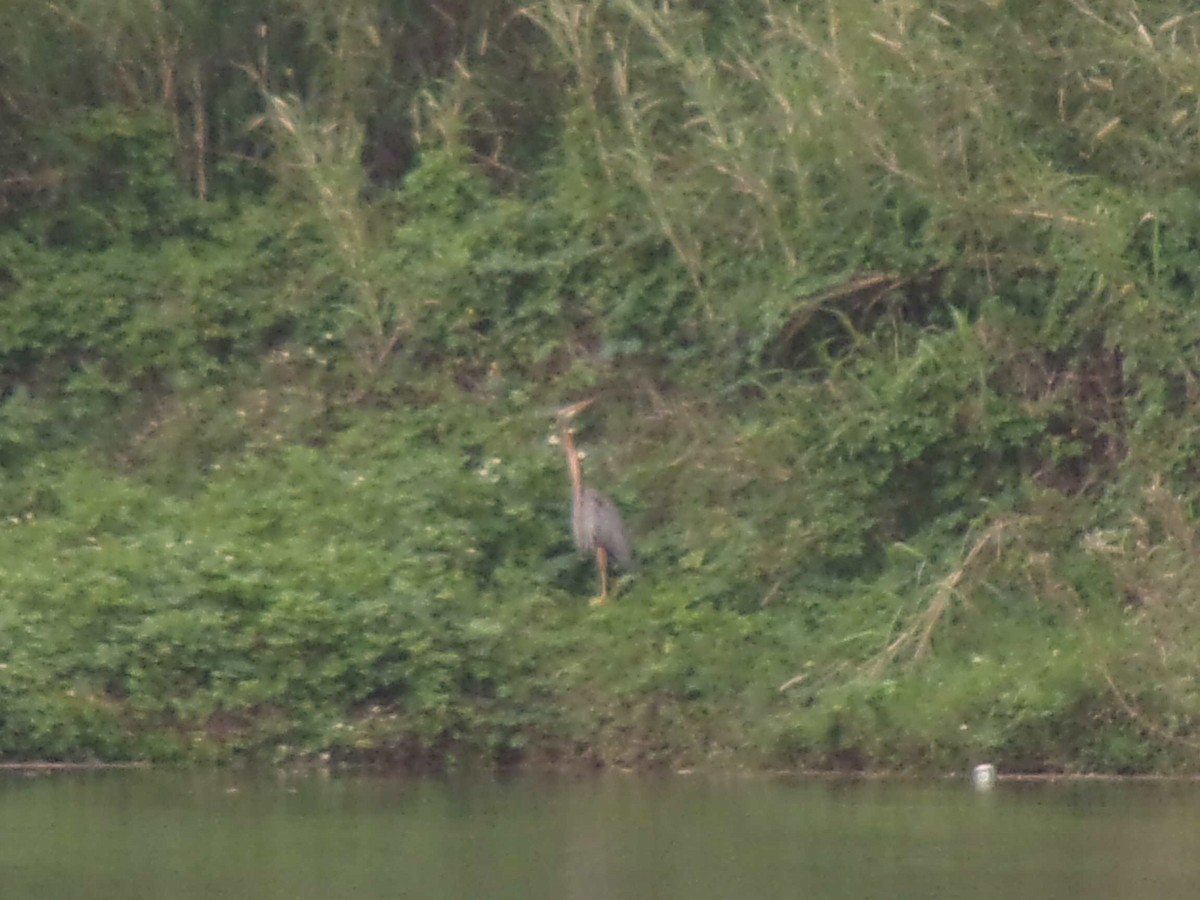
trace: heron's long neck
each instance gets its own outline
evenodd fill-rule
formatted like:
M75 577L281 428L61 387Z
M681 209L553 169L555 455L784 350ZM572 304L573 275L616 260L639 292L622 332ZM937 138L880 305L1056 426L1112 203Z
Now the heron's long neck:
M562 428L561 442L567 459L572 488L573 499L578 502L582 496L582 482L580 466L572 433L569 428Z

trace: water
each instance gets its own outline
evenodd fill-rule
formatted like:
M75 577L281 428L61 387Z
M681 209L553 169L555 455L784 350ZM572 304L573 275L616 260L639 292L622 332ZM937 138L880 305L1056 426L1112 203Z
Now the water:
M172 900L230 898L309 900L392 898L567 898L722 898L1194 898L1200 878L1200 787L1193 785L1099 784L1018 785L1002 782L990 794L975 794L966 782L941 784L794 782L750 778L648 777L403 779L398 777L108 771L32 775L0 771L0 892L12 900Z

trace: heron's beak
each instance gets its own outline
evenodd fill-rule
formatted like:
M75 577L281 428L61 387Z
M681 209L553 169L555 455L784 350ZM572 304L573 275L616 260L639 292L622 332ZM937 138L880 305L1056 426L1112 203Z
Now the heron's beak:
M588 407L594 402L594 398L589 398L559 409L557 413L558 420L563 422L568 421Z

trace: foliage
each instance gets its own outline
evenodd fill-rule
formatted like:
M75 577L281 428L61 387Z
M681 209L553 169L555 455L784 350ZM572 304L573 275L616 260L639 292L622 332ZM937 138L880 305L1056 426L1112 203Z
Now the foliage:
M956 768L985 757L1009 768L1132 771L1196 768L1195 584L1197 317L1195 21L1165 3L985 4L562 2L269 4L18 2L0 10L11 48L0 83L0 756L188 759L331 757L433 764L462 759L678 764L731 760L802 766ZM544 442L556 404L586 394L599 398L580 425L587 478L613 495L633 528L640 565L607 608L584 609L594 572L570 551L560 452Z

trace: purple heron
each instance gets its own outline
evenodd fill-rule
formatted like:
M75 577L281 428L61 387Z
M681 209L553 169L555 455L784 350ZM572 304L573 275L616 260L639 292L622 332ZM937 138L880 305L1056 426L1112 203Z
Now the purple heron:
M592 404L592 400L588 399L560 409L557 415L560 442L566 455L572 490L572 529L575 546L580 552L594 553L600 579L600 594L591 601L592 605L604 603L608 596L608 565L611 558L626 572L632 568L632 557L628 536L617 508L610 499L592 488L583 486L578 453L575 446L572 421L577 414Z

